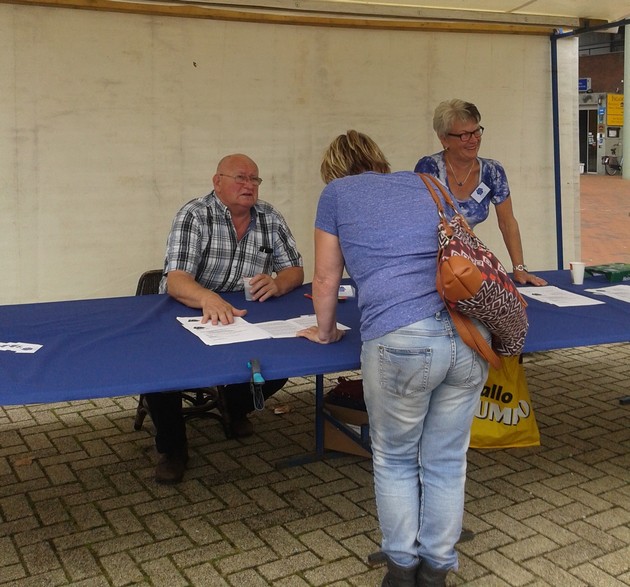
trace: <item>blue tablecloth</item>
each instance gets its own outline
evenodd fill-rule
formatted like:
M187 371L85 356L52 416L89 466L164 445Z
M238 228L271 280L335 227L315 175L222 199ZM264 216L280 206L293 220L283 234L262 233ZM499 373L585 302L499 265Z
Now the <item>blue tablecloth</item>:
M604 302L604 304L563 308L540 302L526 296L528 306L527 310L530 326L525 345L525 352L532 352L601 344L630 341L630 304L605 296L592 294L584 290L618 284L608 283L603 276L585 276L583 285L571 285L570 271L556 271L536 272L537 275L547 280L550 285Z
M34 354L0 351L0 405L66 401L90 398L131 395L147 392L174 390L248 381L251 375L246 363L252 358L259 358L264 378L271 379L359 369L359 317L356 300L339 303L339 321L352 328L342 341L334 345L317 345L303 338L274 339L219 346L206 346L175 319L179 316L199 316L199 310L188 308L166 295L141 296L5 306L0 306L0 341L35 343L44 345ZM234 305L249 310L245 319L253 323L313 314L312 301L303 295L311 290L310 284L282 297L262 302L246 302L242 291L224 296Z
M0 405L14 405L128 395L248 381L250 376L246 361L258 357L265 378L271 379L329 373L358 369L360 351L359 316L356 299L338 304L338 320L352 328L339 344L317 345L301 338L275 339L220 346L207 346L180 325L175 317L199 315L199 311L184 306L164 294L77 301L0 306L0 342L42 343L42 348L34 354L0 351ZM559 308L527 298L530 327L525 346L525 352L616 342L630 341L630 304L587 293L584 289L606 285L604 278L587 276L583 286L571 286L568 271L539 272L552 285L602 300L605 305ZM225 296L235 305L248 309L247 320L254 323L277 319L285 319L313 313L312 301L303 296L312 289L306 285L285 296L262 303L245 301L242 291Z

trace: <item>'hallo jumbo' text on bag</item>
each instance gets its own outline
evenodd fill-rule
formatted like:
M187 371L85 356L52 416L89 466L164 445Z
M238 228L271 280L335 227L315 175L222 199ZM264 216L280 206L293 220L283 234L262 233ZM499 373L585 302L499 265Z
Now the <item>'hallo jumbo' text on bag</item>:
M494 449L540 446L540 433L536 420L525 373L520 356L501 357L501 369L490 368L485 386L482 391L471 429L470 447Z

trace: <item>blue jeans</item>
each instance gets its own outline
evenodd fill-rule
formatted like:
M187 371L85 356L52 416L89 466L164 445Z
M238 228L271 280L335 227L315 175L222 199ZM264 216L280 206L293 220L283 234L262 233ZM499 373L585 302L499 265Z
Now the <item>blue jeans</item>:
M472 420L488 371L488 363L465 345L456 332L448 313L444 311L378 338L363 343L361 358L365 400L369 417L377 509L382 533L382 550L397 564L404 567L412 566L421 558L437 569L457 569L458 561L455 546L461 532L464 506L467 451ZM478 324L481 332L490 340L487 330Z

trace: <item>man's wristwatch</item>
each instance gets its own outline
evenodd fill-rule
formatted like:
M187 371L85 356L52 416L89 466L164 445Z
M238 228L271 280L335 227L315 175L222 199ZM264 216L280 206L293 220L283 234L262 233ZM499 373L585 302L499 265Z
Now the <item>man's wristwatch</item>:
M519 264L514 266L513 265L513 270L516 271L523 271L527 272L528 270L527 266L524 264Z

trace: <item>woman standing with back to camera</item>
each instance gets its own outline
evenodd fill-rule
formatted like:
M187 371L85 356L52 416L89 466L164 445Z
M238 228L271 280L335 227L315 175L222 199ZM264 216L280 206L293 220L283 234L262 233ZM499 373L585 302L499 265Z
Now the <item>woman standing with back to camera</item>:
M488 218L490 203L494 203L499 227L512 263L514 281L520 284L546 285L546 281L530 273L524 262L524 257L518 222L514 216L507 177L504 169L498 161L478 157L484 128L480 124L481 116L475 104L458 99L440 102L434 112L433 127L443 147L443 151L419 159L414 171L432 175L439 179L452 193L471 229Z
M462 527L467 452L472 419L488 370L487 363L461 340L435 287L438 216L436 206L422 180L413 171L390 173L390 166L380 149L369 137L353 130L335 138L325 154L320 170L326 185L319 200L315 228L315 270L313 280L313 298L318 325L298 333L321 345L338 342L344 333L336 328L337 293L345 266L357 286L362 341L361 362L365 400L369 417L377 509L388 570L382 587L443 587L449 569L457 569L458 559L455 549ZM478 324L489 342L488 330Z

